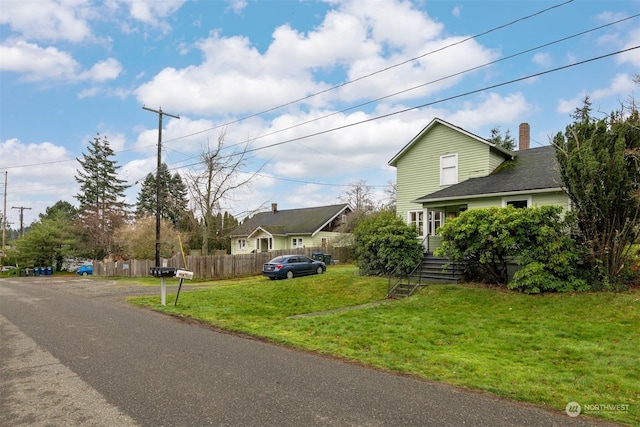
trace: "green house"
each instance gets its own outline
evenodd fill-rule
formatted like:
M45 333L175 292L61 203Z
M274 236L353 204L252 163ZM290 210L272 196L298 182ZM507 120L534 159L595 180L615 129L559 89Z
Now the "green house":
M437 230L449 219L468 209L512 205L519 208L524 208L539 205L561 205L564 209L569 209L569 200L562 188L560 175L556 164L554 147L548 146L530 149L530 127L525 122L519 126L519 150L513 151L507 150L448 122L435 118L388 162L397 169L397 212L409 224L415 226L428 252L435 250L441 243Z
M342 231L352 210L348 204L341 204L317 207L282 210L278 210L277 204L273 203L271 211L258 213L244 222L230 233L232 254L246 254L254 252L266 252L285 249L300 249L305 247L322 248L332 245L348 235Z

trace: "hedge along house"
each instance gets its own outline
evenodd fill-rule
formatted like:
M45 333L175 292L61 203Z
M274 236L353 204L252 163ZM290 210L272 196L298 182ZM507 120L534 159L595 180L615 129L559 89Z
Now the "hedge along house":
M388 162L397 169L397 212L407 223L416 227L428 253L432 252L442 243L437 231L448 219L454 218L467 209L512 205L519 208L524 208L539 205L560 205L567 210L570 201L561 186L561 178L556 164L555 149L551 146L530 148L530 126L524 122L519 128L519 151L507 150L465 130L440 119L435 118Z
M247 220L230 233L232 254L247 254L256 251L265 252L286 249L298 249L306 247L326 247L337 242L348 234L341 231L347 220L347 216L353 211L348 204L341 204L310 208L305 208L285 210L278 210L277 204L273 203L271 211L259 213Z

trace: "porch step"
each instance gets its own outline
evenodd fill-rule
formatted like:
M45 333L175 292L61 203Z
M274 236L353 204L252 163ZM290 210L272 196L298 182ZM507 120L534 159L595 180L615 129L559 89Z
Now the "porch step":
M450 261L448 258L437 257L430 254L425 254L420 266L415 271L413 276L417 279L421 279L421 281L432 282L457 283L463 279L466 266L464 263Z
M417 290L424 287L429 283L457 283L463 280L466 267L464 263L453 262L446 258L436 257L430 254L425 254L421 263L415 270L407 282L400 282L391 289L387 297L397 299L401 299L409 297Z
M393 290L392 294L390 295L394 298L401 299L409 297L413 293L415 289L416 285L415 283L399 283Z

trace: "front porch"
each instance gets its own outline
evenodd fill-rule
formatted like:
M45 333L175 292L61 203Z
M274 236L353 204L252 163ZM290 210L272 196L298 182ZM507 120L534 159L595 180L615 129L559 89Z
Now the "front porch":
M433 254L440 246L442 242L441 236L439 236L438 231L444 224L447 221L457 217L462 212L467 210L467 204L458 204L454 205L423 205L422 209L409 211L407 221L408 224L415 227L421 240L426 254Z

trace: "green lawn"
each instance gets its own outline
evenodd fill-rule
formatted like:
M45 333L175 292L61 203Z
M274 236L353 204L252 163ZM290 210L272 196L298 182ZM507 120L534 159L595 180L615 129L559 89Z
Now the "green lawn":
M464 387L488 391L501 396L563 410L568 402L578 402L591 415L631 425L640 425L640 289L620 293L553 294L532 296L478 285L432 285L405 300L386 301L387 280L360 276L353 266L331 266L325 275L276 281L255 277L202 284L206 289L181 293L177 307L173 306L175 294L167 296L168 305L160 306L159 296L131 298L131 302L170 314L198 319L218 327L265 338L272 341L363 363L384 369L411 374Z

